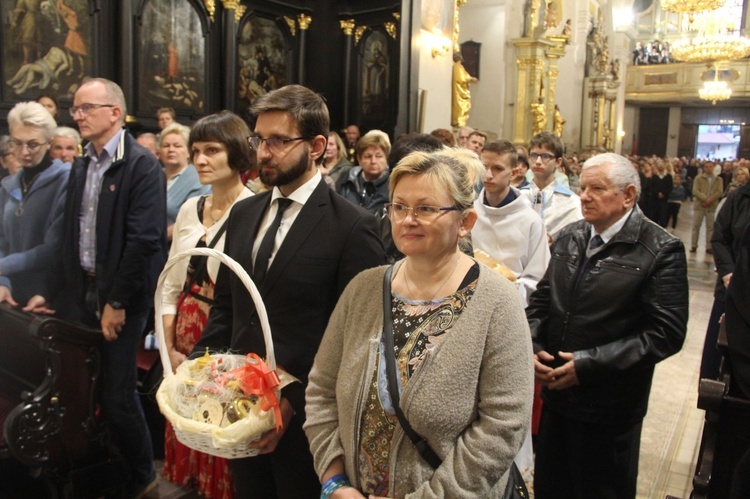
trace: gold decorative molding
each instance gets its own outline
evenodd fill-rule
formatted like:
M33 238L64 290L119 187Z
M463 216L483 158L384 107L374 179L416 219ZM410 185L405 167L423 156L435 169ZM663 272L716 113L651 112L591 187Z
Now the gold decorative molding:
M238 5L236 9L235 8L235 13L234 18L235 16L235 21L239 23L239 22L246 11L247 7L248 6L242 5Z
M234 10L234 18L238 23L246 11L247 7L241 4L241 0L221 0L223 6L225 10ZM209 0L213 3L215 3L211 0Z
M312 17L308 15L304 14L299 14L297 17L300 29L301 30L307 30L309 27L312 21Z
M355 30L355 45L358 44L361 38L364 33L368 28L365 24L361 26L357 26Z
M356 26L355 20L353 19L348 19L344 20L340 20L340 26L343 32L346 36L351 36L353 33Z
M400 12L393 12L392 15L396 20L400 22Z
M296 36L296 22L294 19L284 15L284 19L289 29L292 36Z
M384 24L386 32L395 40L397 39L397 28L395 23L391 22L385 22Z
M215 11L216 9L215 0L204 0L204 4L211 20L213 22L215 19Z

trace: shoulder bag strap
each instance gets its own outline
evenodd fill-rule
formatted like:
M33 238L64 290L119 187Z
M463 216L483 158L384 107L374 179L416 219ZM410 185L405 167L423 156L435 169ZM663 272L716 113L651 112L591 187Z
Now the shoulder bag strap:
M207 263L207 257L201 255L198 263L194 269L191 279L184 284L183 291L185 293L191 293L192 286L201 276L206 269ZM209 248L214 248L224 233L226 232L228 224L228 218L222 225L210 242L206 247ZM204 195L199 201L200 208L199 212L202 212L202 207L206 197ZM202 296L196 296L196 298L203 299L207 302L209 301Z
M433 469L437 469L442 461L430 447L426 440L413 430L400 407L400 395L398 389L394 342L392 326L393 322L391 310L391 281L393 269L393 264L385 272L383 287L383 310L384 320L383 324L384 334L384 353L389 394L397 417L402 428L413 443L422 457Z

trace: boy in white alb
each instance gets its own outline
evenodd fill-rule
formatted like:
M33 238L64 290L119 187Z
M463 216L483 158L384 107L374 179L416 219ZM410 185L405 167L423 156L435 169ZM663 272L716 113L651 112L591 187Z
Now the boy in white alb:
M541 132L532 138L529 145L529 159L534 181L520 190L530 201L533 209L538 213L544 222L547 231L550 238L554 238L555 234L564 226L583 218L581 210L580 198L568 188L558 183L555 177L555 171L562 165L564 148L560 138L552 132Z
M525 308L528 297L536 288L537 283L544 275L550 256L544 224L531 207L528 199L522 195L518 189L510 185L511 180L516 172L518 160L515 146L507 140L496 140L486 144L481 154L481 159L487 170L482 179L483 188L474 204L478 219L472 231L472 242L475 249L480 249L490 255L493 259L509 268L516 276L516 283Z

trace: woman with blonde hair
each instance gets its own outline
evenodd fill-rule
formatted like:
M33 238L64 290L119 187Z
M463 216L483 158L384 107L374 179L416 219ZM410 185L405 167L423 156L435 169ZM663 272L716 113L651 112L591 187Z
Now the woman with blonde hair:
M505 489L513 460L524 439L529 422L533 389L531 344L527 323L514 286L508 280L459 251L459 241L468 235L477 217L472 205L475 195L473 179L457 160L441 153L415 153L404 158L391 173L387 212L392 224L393 239L405 258L391 266L364 271L350 283L336 306L317 354L306 393L306 431L322 487L321 498L394 497L500 497Z
M348 161L346 148L340 136L334 131L330 130L323 164L319 166L322 174L327 175L335 185L339 178L347 173L353 165Z

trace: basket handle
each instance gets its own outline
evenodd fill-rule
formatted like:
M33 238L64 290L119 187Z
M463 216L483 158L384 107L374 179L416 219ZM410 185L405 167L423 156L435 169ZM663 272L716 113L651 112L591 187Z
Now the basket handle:
M165 377L173 375L168 351L165 347L165 334L161 317L162 303L161 297L167 276L171 269L180 261L195 255L215 258L225 265L237 275L248 291L254 303L258 316L263 334L266 348L266 363L271 370L276 370L275 355L268 316L261 296L255 284L242 266L233 259L222 252L211 248L193 248L182 251L168 260L158 280L154 301L155 309L155 329L159 343L160 358L164 369Z

